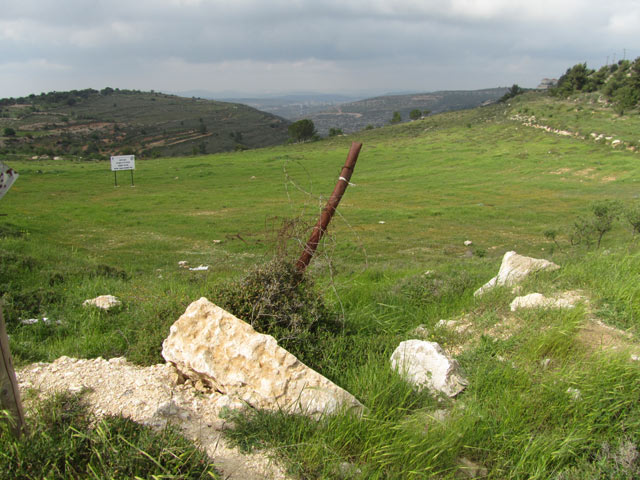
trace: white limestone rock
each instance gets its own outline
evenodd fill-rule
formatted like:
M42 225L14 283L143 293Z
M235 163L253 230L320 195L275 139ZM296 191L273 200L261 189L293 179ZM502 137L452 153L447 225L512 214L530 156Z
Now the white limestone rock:
M519 309L548 308L567 309L571 309L575 307L575 303L582 298L572 294L572 292L568 292L558 297L554 298L545 297L543 294L537 293L533 293L523 296L518 296L511 302L510 307L511 311L515 311Z
M199 380L219 392L238 398L250 406L260 409L275 410L304 414L316 418L324 414L331 414L343 408L357 412L362 411L363 405L349 393L302 363L293 355L279 346L272 336L257 333L250 325L210 302L203 297L191 304L180 318L171 326L169 335L163 342L162 356L179 370L181 374L195 381Z
M83 306L94 306L101 309L106 310L116 307L121 305L121 301L116 297L112 295L102 295L92 299L88 299L83 302Z
M561 268L556 264L544 259L538 259L519 255L514 251L510 251L505 253L497 276L493 278L483 286L474 292L474 296L480 296L496 286L512 286L516 284L532 273L543 270L555 270Z
M433 392L441 392L448 396L453 397L462 391L468 383L459 372L459 366L456 360L448 357L438 343L413 339L401 342L391 356L391 362L392 368L402 375L407 381L414 385L420 390L426 387Z

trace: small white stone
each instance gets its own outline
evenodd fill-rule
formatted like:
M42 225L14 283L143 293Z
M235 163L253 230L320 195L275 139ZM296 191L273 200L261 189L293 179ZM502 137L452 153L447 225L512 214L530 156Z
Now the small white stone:
M118 298L112 295L102 295L92 299L88 299L83 302L83 306L94 306L104 310L108 310L114 307L122 305L122 302Z
M208 265L198 265L200 266L196 267L189 268L190 271L206 271L210 268L209 267Z
M464 245L466 246L470 246L474 243L470 240L466 240L465 242L464 240Z
M409 340L400 343L391 356L391 364L393 369L409 382L419 389L426 387L431 391L440 392L452 397L461 392L468 383L460 374L457 361L447 356L438 343L419 340Z
M581 400L582 396L581 397L581 392L579 389L571 387L570 387L567 389L567 393L571 396L573 400Z

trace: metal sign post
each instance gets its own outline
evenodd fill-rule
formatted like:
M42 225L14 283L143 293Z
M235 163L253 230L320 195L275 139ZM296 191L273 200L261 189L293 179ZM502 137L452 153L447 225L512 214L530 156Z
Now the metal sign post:
M117 187L117 171L126 170L131 170L131 186L134 187L133 175L133 171L135 168L135 155L121 155L119 156L111 156L111 169L114 173L114 186Z
M7 410L11 417L9 420L14 434L19 435L26 429L23 409L20 397L19 389L12 361L9 345L8 337L5 326L1 306L0 309L0 408Z
M18 177L18 173L0 161L0 198L2 198L10 188Z
M9 346L9 339L6 330L1 305L0 306L0 408L9 412L12 429L17 436L26 429L19 389L13 365L12 358ZM18 177L17 173L0 161L0 198L3 197Z
M362 144L358 142L353 141L345 163L342 169L337 183L325 207L321 212L321 216L317 223L314 227L311 235L296 265L298 271L304 272L309 264L316 250L321 239L324 234L347 187L355 166Z

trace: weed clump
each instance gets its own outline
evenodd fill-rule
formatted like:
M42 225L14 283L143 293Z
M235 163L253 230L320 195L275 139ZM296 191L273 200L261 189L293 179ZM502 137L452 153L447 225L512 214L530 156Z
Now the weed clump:
M242 279L222 287L213 297L215 302L241 319L251 324L258 332L271 335L276 338L280 346L288 350L311 367L318 362L316 357L319 339L329 334L335 334L340 330L342 325L337 315L331 312L310 277L298 271L294 264L280 259L275 259L253 269Z
M0 238L20 238L24 237L28 235L28 231L13 224L8 223L6 224L0 224Z
M438 302L444 299L462 296L465 291L472 288L475 284L475 279L465 270L455 272L447 273L439 273L431 272L428 274L416 275L401 280L394 288L395 293L400 295L417 305L424 305Z
M118 279L125 280L125 281L129 279L127 272L119 268L104 264L98 264L95 268L91 268L88 273L89 273L90 278L98 277L102 277Z

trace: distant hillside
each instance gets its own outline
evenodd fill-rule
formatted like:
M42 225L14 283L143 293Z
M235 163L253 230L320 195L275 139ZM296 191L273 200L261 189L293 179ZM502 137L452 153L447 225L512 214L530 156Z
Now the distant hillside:
M100 91L90 89L66 92L54 92L15 99L0 99L0 152L31 153L35 155L72 155L102 157L120 153L133 153L142 156L171 156L198 153L211 153L281 144L286 141L289 122L272 114L260 111L245 105L194 98L187 98L153 92L144 92L106 88Z
M333 106L362 99L363 96L357 97L353 96L322 94L301 94L262 98L231 98L226 100L248 105L254 108L274 114L290 120L294 120L302 118L306 118L311 114L323 111Z
M501 87L497 88L469 91L442 91L438 92L383 96L361 100L336 106L317 113L312 113L305 116L313 121L319 133L323 135L328 133L330 128L340 128L346 133L354 132L365 128L370 125L376 127L388 125L394 113L399 111L403 122L409 120L409 114L412 110L429 111L433 114L442 112L472 108L496 101L509 90Z

